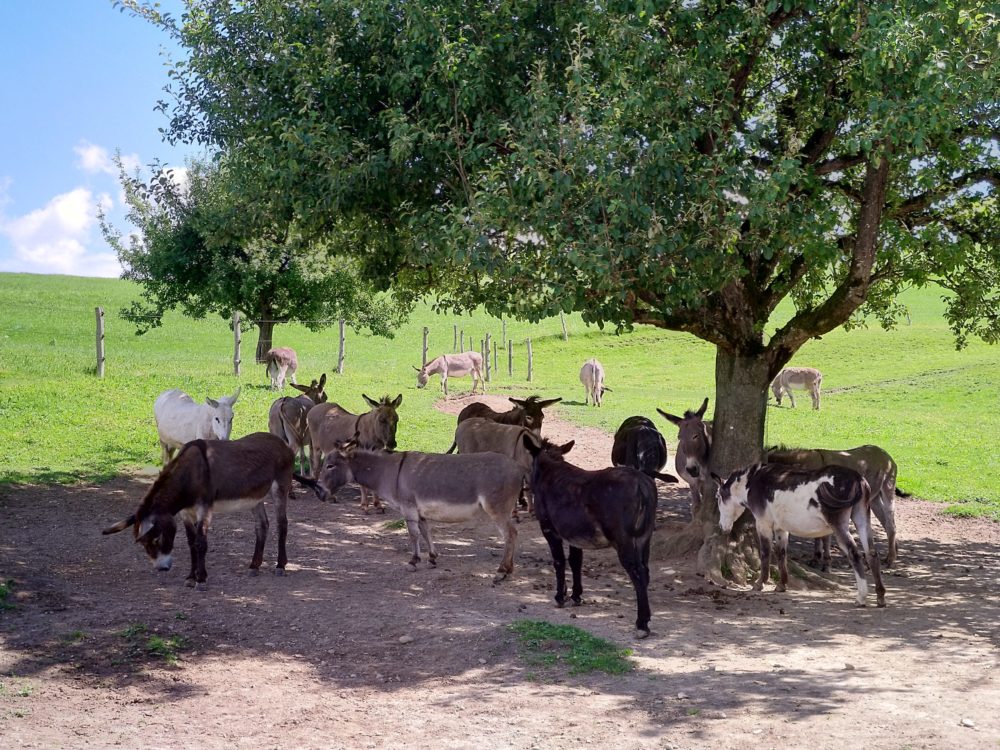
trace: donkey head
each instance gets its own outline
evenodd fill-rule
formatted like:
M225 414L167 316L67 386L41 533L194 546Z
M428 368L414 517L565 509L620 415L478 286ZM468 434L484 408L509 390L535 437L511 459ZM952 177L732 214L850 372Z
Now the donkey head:
M538 396L531 396L526 399L518 399L511 397L508 400L524 411L521 417L521 424L525 427L539 435L540 433L544 417L543 409L561 401L561 397L547 400L540 400Z
M711 477L716 483L716 498L720 514L720 527L723 532L729 533L737 520L747 508L747 494L749 477L754 467L748 467L734 472L725 480L711 471Z
M548 457L554 460L563 461L565 455L571 451L575 444L574 440L560 446L546 439L540 438L532 434L524 433L522 439L525 447L534 460L543 455Z
M371 419L362 421L362 427L365 431L364 444L370 446L378 446L387 451L393 451L396 447L396 431L398 423L397 409L402 402L402 393L392 400L387 394L379 402L362 393L364 399L372 409L369 413Z
M154 512L143 517L140 511L110 527L103 530L102 534L106 535L119 532L132 525L136 542L143 545L148 556L152 559L157 570L164 571L170 570L172 563L172 553L176 532L176 523L173 515L168 512Z
M417 371L417 388L424 388L427 384L429 380L429 376L426 370L426 365L420 368L412 368Z
M678 417L657 408L658 412L665 418L679 428L678 439L678 453L683 453L685 457L685 470L691 477L698 477L708 465L712 439L709 425L703 419L709 401L706 397L698 411L687 410L683 417Z
M327 378L326 373L323 373L318 381L313 379L310 385L306 386L292 383L291 386L295 389L299 390L316 404L325 403L328 397L324 389Z
M224 396L217 399L206 398L206 403L211 409L211 425L212 433L217 439L228 440L232 429L233 413L233 405L237 400L241 391L241 387L231 396Z
M354 481L353 473L351 469L351 460L358 446L358 433L351 440L335 443L332 451L326 455L318 482L331 496L339 489L349 482Z

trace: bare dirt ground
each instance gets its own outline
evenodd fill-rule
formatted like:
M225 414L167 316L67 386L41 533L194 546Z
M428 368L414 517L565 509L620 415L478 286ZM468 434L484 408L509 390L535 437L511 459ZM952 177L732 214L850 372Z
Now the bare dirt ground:
M934 504L908 499L899 503L900 564L887 578L887 609L853 607L853 577L842 564L832 575L843 586L835 591L756 592L712 587L694 575L689 560L669 558L654 544L651 594L653 634L644 641L633 640L634 594L612 551L584 553L584 607L555 610L548 551L534 521L523 519L515 576L495 587L491 581L501 547L490 523L436 527L440 565L406 573L407 532L384 527L396 515L363 515L354 490L342 490L339 504L324 505L300 491L290 504L289 575L247 575L254 535L250 514L217 517L210 540L208 592L184 587L187 566L182 533L179 565L159 575L126 533L102 538L98 530L133 511L150 479L124 477L102 486L4 488L0 493L0 580L12 579L11 609L0 610L0 745L5 748L127 747L132 748L580 748L842 748L862 743L881 748L1000 748L998 649L1000 645L1000 527L992 522L949 519ZM538 667L524 657L507 625L522 618L577 626L634 650L635 669L624 677ZM578 441L570 459L592 468L608 464L610 437L554 419L546 420L547 436ZM662 489L658 536L680 526L686 514L686 495ZM180 655L176 663L149 650L159 642ZM456 413L469 399L453 399L442 407ZM265 566L273 566L275 542L265 552Z

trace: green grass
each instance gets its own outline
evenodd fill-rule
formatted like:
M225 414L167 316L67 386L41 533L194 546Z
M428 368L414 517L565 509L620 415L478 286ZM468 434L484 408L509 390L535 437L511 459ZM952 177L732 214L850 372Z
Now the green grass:
M8 579L4 581L0 581L0 611L7 610L12 610L16 608L16 605L12 602L8 601L12 593L13 585L13 579Z
M179 660L179 652L188 647L187 639L182 636L177 635L165 637L155 634L150 634L148 626L143 623L131 623L117 634L131 643L133 653L143 652L161 658L170 665L176 665ZM142 636L145 636L145 643L141 644Z
M137 286L118 280L0 273L0 468L0 483L101 481L127 470L160 463L151 405L160 391L179 386L197 399L231 393L242 383L233 436L266 429L268 408L273 399L262 367L253 363L256 330L244 334L242 377L232 377L232 335L227 322L217 317L196 321L169 314L163 327L138 338L117 311L139 295ZM995 405L1000 386L1000 349L976 342L958 353L943 317L940 293L932 289L904 294L912 320L889 332L877 327L849 332L837 330L805 345L791 364L820 367L824 374L823 409L814 413L803 393L796 408L769 409L766 438L769 443L839 448L874 442L889 451L900 465L899 485L921 497L954 503L953 512L1000 517L1000 450L1000 412ZM676 432L654 412L656 406L676 414L714 396L714 347L689 335L647 328L621 335L584 326L578 316L567 316L570 338L563 342L558 318L535 324L508 322L508 334L515 343L515 372L509 377L503 353L489 390L522 396L534 393L565 398L557 413L568 420L613 432L626 416L643 413L658 422L672 445ZM416 390L413 365L419 364L422 326L430 330L429 356L452 350L454 324L477 343L488 331L499 342L502 323L484 314L463 316L439 315L423 305L391 341L348 331L345 374L336 376L337 329L314 333L299 325L277 326L274 343L298 350L301 381L327 371L329 398L356 412L367 408L360 395L404 394L397 440L402 449L444 451L451 443L454 419L432 408L441 393L436 376L426 390ZM595 355L604 363L610 388L602 409L586 408L577 375L583 361ZM105 307L107 364L105 379L95 378L94 306ZM526 383L524 338L533 339L534 382ZM453 392L466 391L469 380L453 381Z
M592 635L576 627L552 624L544 621L518 620L507 626L517 635L522 656L528 664L538 667L568 666L570 675L583 674L600 671L610 674L623 674L633 670L633 664L629 659L631 651Z
M406 523L405 519L400 518L383 523L383 527L387 530L401 530L406 528Z

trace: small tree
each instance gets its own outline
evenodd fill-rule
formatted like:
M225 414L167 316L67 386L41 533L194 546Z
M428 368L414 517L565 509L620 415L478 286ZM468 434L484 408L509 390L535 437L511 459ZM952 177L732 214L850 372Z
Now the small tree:
M229 319L235 311L242 311L259 331L255 359L260 363L273 343L273 330L277 324L297 321L316 331L344 318L354 327L364 327L376 334L391 336L410 308L393 295L379 294L358 276L358 262L338 252L332 241L307 242L295 233L292 220L261 222L262 212L253 212L240 197L240 180L232 179L225 168L194 161L184 170L157 169L151 182L120 172L130 221L139 231L123 238L101 214L103 236L116 251L124 269L123 278L138 282L143 288L142 299L121 312L124 318L136 324L138 334L161 325L164 312L176 308L196 319L213 312Z

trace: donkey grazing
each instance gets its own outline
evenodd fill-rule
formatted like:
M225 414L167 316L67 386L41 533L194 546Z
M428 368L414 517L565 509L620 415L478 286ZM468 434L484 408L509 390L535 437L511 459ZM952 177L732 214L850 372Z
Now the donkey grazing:
M189 395L178 389L172 389L162 392L154 403L154 413L164 466L169 463L175 453L190 441L198 439L209 439L228 440L232 429L233 407L241 392L240 388L231 396L224 396L217 399L206 398L205 404L198 404Z
M677 482L677 477L660 473L668 459L668 451L665 440L652 421L643 416L632 416L625 419L615 434L611 457L613 466L627 466L638 470L652 478L668 482Z
M512 515L521 490L523 470L509 458L493 453L482 453L455 455L410 452L384 453L360 449L354 441L339 444L327 455L320 482L331 494L351 480L373 491L399 510L406 522L413 552L408 567L412 572L420 560L420 537L426 543L430 566L436 566L437 554L431 538L428 520L449 523L470 521L484 511L496 525L504 541L504 554L494 580L498 583L512 573L517 534Z
M753 590L761 590L769 576L771 545L775 547L780 577L776 590L785 592L788 579L786 553L789 533L806 538L814 538L834 534L841 549L850 560L857 582L857 606L865 607L868 589L863 562L848 525L853 521L875 581L877 606L885 607L885 593L878 556L870 523L870 488L866 479L854 470L839 466L829 466L816 470L801 470L775 464L755 464L731 474L725 481L713 473L712 477L718 482L717 493L721 529L728 534L736 521L748 508L754 516L761 552L761 574Z
M485 395L485 381L483 375L483 356L479 353L472 350L457 354L442 354L420 368L413 367L417 372L417 388L423 388L427 385L430 375L440 374L444 395L448 397L448 387L447 382L449 377L462 377L471 373L473 383L471 393L475 393L477 380Z
M271 348L265 355L266 372L269 376L272 390L279 390L284 387L286 374L292 384L296 384L295 375L297 368L297 355L293 349L285 347Z
M605 371L602 364L595 358L591 358L585 362L580 371L579 377L580 381L585 387L585 405L589 404L592 399L595 406L600 407L602 402L602 397L605 392L611 392L611 389L604 386Z
M564 540L569 546L569 562L573 579L571 598L575 606L581 603L582 592L581 569L584 549L614 548L636 591L637 605L636 631L639 638L648 637L651 614L648 599L650 542L654 528L657 494L654 481L643 473L626 466L589 471L567 463L563 457L573 448L574 442L559 446L527 434L522 441L534 459L531 480L535 501L535 511L543 534L550 547L556 576L556 604L562 608L566 597Z
M293 384L293 388L300 390L303 394L295 397L280 397L273 402L269 410L268 423L269 432L281 438L299 457L299 468L304 473L310 472L307 468L305 448L311 446L307 421L307 414L315 405L327 402L327 395L324 389L327 377L324 372L318 381L314 379L309 386Z
M706 397L698 411L687 410L683 417L677 417L658 408L657 412L679 428L678 441L675 458L675 467L678 474L689 484L692 495L692 519L696 516L701 502L703 487L709 471L709 465L712 443L712 422L703 420L709 401Z
M278 520L278 556L276 573L283 576L286 563L287 501L293 476L294 453L280 439L268 433L255 433L234 441L196 440L186 444L151 486L135 513L103 531L105 535L119 532L131 526L137 543L142 544L158 570L170 570L176 529L175 514L182 514L191 554L191 569L185 584L201 590L207 589L206 553L208 548L207 535L214 514L246 509L252 510L256 523L256 543L250 567L253 576L259 572L269 525L263 500L268 499L274 504ZM326 500L324 490L311 480L294 475L297 480L312 487L321 499Z
M371 408L369 412L359 415L354 414L335 403L320 404L312 408L307 415L307 420L312 447L312 461L313 477L318 480L326 455L335 449L336 444L354 439L362 449L392 451L396 448L397 410L402 400L402 393L392 400L387 394L378 402L362 393L363 398ZM370 504L368 490L362 485L361 507L367 512ZM374 493L372 501L376 509L385 512L378 495Z
M771 448L767 450L766 459L768 463L791 465L806 469L818 469L828 465L843 466L854 470L864 476L871 488L871 509L882 525L887 535L888 549L885 566L890 567L894 564L897 556L897 537L895 519L895 496L909 496L896 487L897 464L886 451L875 445L865 445L841 451L817 449L803 449ZM829 570L829 537L822 541L822 570ZM821 540L817 539L814 558L819 560Z
M770 384L778 405L780 406L783 394L787 394L792 408L795 408L795 404L792 389L807 390L811 397L814 410L820 410L820 389L822 381L822 375L819 370L812 368L794 367L783 369Z

